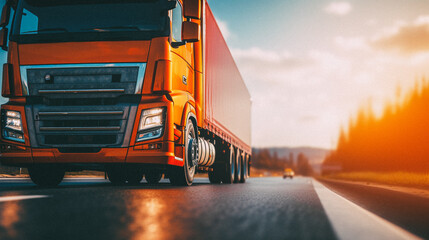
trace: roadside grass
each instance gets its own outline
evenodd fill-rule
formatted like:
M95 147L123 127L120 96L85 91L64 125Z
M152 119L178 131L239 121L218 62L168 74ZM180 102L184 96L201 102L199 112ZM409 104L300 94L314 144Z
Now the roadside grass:
M349 173L340 173L323 176L322 178L353 181L366 182L384 184L397 186L401 186L423 188L429 188L429 173L420 173L398 172L390 172L386 173L374 172L351 172Z

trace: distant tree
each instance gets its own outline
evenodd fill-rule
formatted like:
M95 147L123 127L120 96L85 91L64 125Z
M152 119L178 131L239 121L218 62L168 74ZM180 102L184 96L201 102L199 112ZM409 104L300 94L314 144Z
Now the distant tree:
M293 168L293 162L292 162L286 157L279 157L277 152L272 150L272 154L268 149L258 149L260 150L255 150L252 157L253 167L255 168L268 170L277 171L282 171L286 168Z
M292 168L296 168L294 167L295 163L294 156L293 152L290 152L289 155L288 163L291 167Z
M398 88L396 96L396 100L386 104L382 112L381 116L375 117L370 108L364 109L360 109L355 119L349 123L347 131L341 131L338 141L337 149L325 158L325 164L340 163L343 171L349 172L354 171L382 171L386 172L399 171L405 171L427 173L429 170L429 163L428 159L429 153L429 130L428 125L429 113L428 109L429 101L429 83L424 80L421 82L416 82L415 88L406 94L402 94L402 90Z
M299 174L305 176L310 176L313 174L313 170L309 163L309 161L307 157L302 153L299 153L297 159L297 163L296 170L297 174Z

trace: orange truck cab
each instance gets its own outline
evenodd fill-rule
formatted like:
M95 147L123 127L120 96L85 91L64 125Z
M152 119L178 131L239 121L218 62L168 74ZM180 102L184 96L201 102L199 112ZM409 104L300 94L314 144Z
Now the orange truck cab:
M113 184L139 183L144 176L149 183L158 183L164 174L175 185L191 185L196 172L208 172L211 183L224 183L245 182L249 175L251 154L250 139L250 96L207 3L201 0L7 0L2 12L1 21L0 44L3 49L8 51L8 58L3 67L2 96L7 98L8 102L1 106L1 164L28 168L31 179L40 186L52 186L60 183L66 171L93 170L105 171Z

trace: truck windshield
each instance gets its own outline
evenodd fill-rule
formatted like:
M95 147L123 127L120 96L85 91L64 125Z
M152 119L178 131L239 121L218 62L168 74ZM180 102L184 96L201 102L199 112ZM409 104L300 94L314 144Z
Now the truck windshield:
M18 6L15 17L11 39L22 43L43 42L74 41L122 40L144 40L159 36L169 36L169 31L168 4L168 0L20 0Z

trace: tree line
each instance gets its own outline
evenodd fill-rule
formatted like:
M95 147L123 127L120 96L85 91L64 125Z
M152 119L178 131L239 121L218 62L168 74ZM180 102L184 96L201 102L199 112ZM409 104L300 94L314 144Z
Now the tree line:
M293 153L290 153L288 157L284 156L280 158L275 150L272 154L269 149L262 148L264 149L253 150L252 159L252 167L265 170L272 171L282 172L285 168L290 168L294 170L296 174L308 176L313 174L313 170L309 162L309 160L303 153L299 153L296 158Z
M350 122L347 131L341 131L336 150L331 153L324 161L324 166L328 165L337 164L341 166L343 171L394 171L429 172L429 84L423 80L420 84L416 84L414 88L410 91L402 101L398 100L394 103L387 104L382 115L378 117L375 116L370 106L365 109L363 108L359 111L356 119Z

